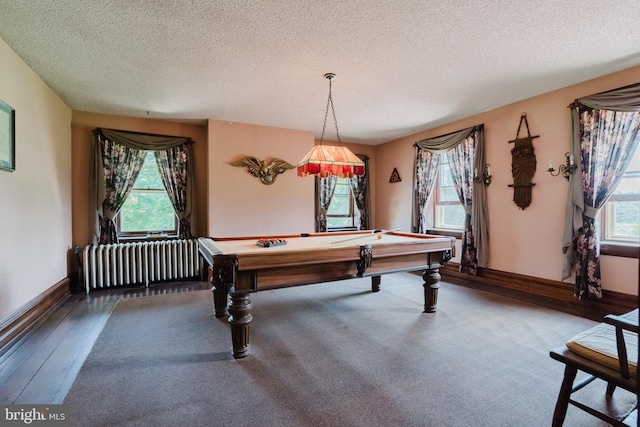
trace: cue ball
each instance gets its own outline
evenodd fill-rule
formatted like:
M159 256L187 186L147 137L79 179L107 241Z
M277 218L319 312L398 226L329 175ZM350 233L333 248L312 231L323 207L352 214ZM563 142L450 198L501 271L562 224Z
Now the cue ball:
M379 233L377 236L378 239L381 239L382 237L381 233L380 235Z

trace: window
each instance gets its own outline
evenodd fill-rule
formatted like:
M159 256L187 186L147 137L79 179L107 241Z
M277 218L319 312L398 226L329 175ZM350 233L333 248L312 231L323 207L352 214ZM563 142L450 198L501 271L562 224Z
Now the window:
M435 210L435 228L440 229L444 229L463 230L465 222L465 211L460 202L454 185L447 154L445 153L440 155L440 164L436 183L435 200L434 206Z
M350 227L355 227L354 216L354 202L351 187L351 178L337 178L335 188L327 213L327 229Z
M602 215L601 227L603 236L602 239L610 242L616 242L636 244L640 244L640 149L636 149L636 152L615 191L605 205Z
M138 235L152 233L176 234L177 226L175 211L162 182L153 151L148 151L139 174L129 195L124 203L117 220L119 235Z

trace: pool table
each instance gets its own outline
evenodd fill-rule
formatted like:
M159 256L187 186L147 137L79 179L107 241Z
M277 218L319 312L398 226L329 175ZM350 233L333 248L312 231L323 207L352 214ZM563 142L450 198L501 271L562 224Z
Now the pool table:
M423 312L435 312L440 278L439 269L454 256L454 246L455 238L451 237L377 230L369 231L318 233L294 235L231 237L202 237L198 239L199 252L210 269L215 313L216 317L228 316L231 327L233 357L242 358L249 354L249 329L252 319L250 293L273 288L308 284L360 277L372 277L372 292L380 291L381 275L395 272L423 270L425 307Z

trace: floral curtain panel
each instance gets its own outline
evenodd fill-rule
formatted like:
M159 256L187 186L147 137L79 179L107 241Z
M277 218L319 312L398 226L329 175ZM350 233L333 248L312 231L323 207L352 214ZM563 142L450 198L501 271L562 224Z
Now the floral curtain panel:
M640 84L577 100L572 106L573 139L571 149L572 154L578 159L578 169L570 178L570 185L563 241L564 265L562 275L562 280L569 278L573 269L576 275L575 282L575 296L579 299L598 299L602 297L600 266L600 235L599 212L614 191L635 152L640 142Z
M460 264L460 272L476 276L478 263L471 217L472 219L473 188L473 162L475 143L475 133L472 133L462 142L448 152L454 185L459 199L465 210L465 221L463 233L462 248L462 252Z
M427 231L427 217L426 206L435 184L435 179L440 162L439 154L435 154L423 148L417 147L416 151L415 182L415 199L414 206L417 206L417 217L414 221L414 230L424 235Z
M142 166L146 154L144 151L122 146L99 135L98 137L104 173L104 198L98 213L100 229L99 244L117 243L118 239L116 226L114 220L132 188Z
M336 186L337 178L334 174L326 178L321 178L316 176L316 217L315 232L327 232L327 212Z
M351 188L355 203L359 213L355 218L359 218L359 224L358 229L362 230L366 230L370 228L370 214L369 191L368 192L369 185L368 162L369 158L365 155L357 155L365 163L365 174L362 176L353 176L351 179Z
M178 233L179 239L188 239L192 237L190 227L190 221L188 220L190 192L189 183L190 185L189 174L190 165L189 158L189 152L190 144L184 144L166 150L158 151L154 153L159 169L162 181L173 206L179 221Z

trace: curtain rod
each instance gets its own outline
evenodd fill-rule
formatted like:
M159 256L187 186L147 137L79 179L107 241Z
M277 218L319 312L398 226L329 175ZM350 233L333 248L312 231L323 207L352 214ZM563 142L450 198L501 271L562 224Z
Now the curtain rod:
M594 94L585 96L580 98L576 98L572 103L567 106L567 108L575 108L580 104L579 99L588 97L593 96L603 95L612 92L626 89L638 86L640 86L640 83L634 83L628 85L613 89L612 89Z
M477 130L480 128L484 127L484 124L480 124L478 125L470 126L470 127L451 132L433 137L429 138L426 138L414 143L412 147L417 147L418 142L431 139L445 137L462 131L463 130L471 128L473 129L473 131Z
M105 129L124 133L154 137L171 138L185 138L188 140L187 143L195 144L195 141L192 140L191 137L182 136L168 135L149 133L145 132L140 132L125 130L107 128L103 128L97 127L93 132L99 131Z

